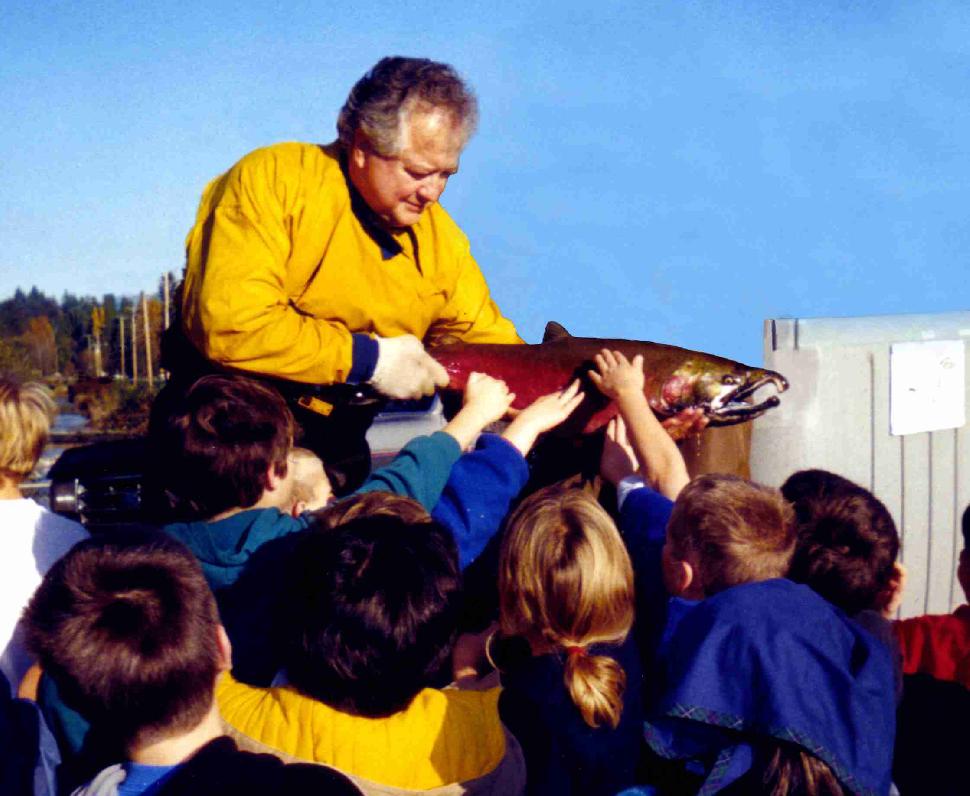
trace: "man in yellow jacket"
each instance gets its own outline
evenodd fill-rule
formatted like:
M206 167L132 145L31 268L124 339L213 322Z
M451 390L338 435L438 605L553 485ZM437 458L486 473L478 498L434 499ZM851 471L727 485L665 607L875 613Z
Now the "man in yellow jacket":
M428 395L448 382L444 369L425 352L423 341L455 339L471 342L519 343L518 333L493 302L465 235L437 202L475 126L478 113L474 96L451 67L420 58L384 58L353 87L338 119L338 140L329 146L286 142L252 152L207 186L187 242L187 262L181 302L181 329L191 347L184 350L208 365L274 379L298 405L297 414L309 436L305 443L332 464L355 438L360 444L374 409L321 419L331 406L312 397L316 386L341 383L368 384L388 398L407 399Z

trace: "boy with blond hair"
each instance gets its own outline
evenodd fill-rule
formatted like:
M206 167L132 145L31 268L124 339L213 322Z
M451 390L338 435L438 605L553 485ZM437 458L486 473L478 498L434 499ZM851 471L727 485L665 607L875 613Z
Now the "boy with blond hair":
M289 513L295 518L308 511L315 511L325 508L333 498L332 488L324 468L323 461L309 449L295 446L290 453L288 465L293 468L293 481Z
M605 477L617 484L623 532L638 576L637 591L642 650L648 665L648 716L644 735L652 754L653 780L669 788L686 787L712 793L731 786L734 792L809 793L886 793L890 785L895 709L892 662L887 648L810 589L785 579L796 544L794 513L779 491L734 476L706 475L689 482L683 460L644 400L642 361L604 350L597 358L592 381L619 406L620 419L609 426L602 468Z
M32 659L23 642L20 614L45 572L76 543L89 535L81 525L47 510L21 493L20 485L33 471L46 442L56 406L45 388L37 383L21 384L9 376L0 375L0 580L3 584L3 597L0 601L0 669L14 694L21 679L30 667Z

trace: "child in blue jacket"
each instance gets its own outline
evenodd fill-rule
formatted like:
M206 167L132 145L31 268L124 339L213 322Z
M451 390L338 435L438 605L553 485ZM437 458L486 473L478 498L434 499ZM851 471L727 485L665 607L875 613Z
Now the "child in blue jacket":
M653 415L643 395L642 361L630 362L619 352L604 351L596 357L598 372L590 376L603 393L615 400L630 439L619 421L608 430L613 444L606 469L618 484L622 529L637 575L637 609L647 673L645 738L651 750L654 775L665 792L818 792L885 793L889 790L895 713L892 661L884 646L807 587L784 580L795 546L794 514L779 492L733 476L706 475L689 482L680 453ZM642 480L638 486L629 479L639 464Z

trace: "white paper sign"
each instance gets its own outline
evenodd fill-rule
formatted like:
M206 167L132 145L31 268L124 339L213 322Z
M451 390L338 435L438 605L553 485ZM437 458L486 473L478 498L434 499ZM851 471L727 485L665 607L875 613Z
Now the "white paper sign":
M965 402L965 344L963 340L940 340L935 341L895 343L891 345L890 364L890 429L892 435L903 435L962 427L966 423Z

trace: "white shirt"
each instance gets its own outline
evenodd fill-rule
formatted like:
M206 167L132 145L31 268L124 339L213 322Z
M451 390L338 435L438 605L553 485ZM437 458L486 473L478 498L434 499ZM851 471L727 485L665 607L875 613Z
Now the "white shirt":
M21 614L48 569L76 543L90 535L81 525L49 511L29 498L0 500L0 669L10 684L11 692L15 693L20 681L34 660L23 644L23 629L19 622Z

